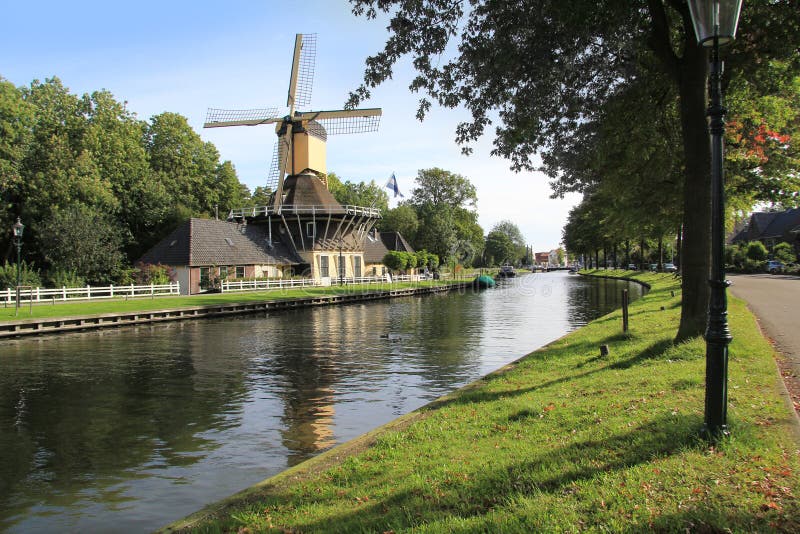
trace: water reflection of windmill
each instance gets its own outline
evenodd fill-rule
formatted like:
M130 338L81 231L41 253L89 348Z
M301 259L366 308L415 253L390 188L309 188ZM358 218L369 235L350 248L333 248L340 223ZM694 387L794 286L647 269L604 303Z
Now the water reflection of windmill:
M368 109L317 111L298 111L298 107L309 106L314 74L316 36L297 34L296 39L287 102L289 113L280 117L275 109L223 110L209 109L204 128L275 124L278 140L273 156L267 185L272 192L269 205L231 211L229 218L269 224L269 241L273 240L273 230L277 231L281 240L296 251L311 270L314 277L330 276L330 261L344 261L344 272L349 276L362 276L364 238L381 215L375 207L341 206L327 189L326 144L328 135L377 131L382 111L378 108ZM340 247L346 255L339 255Z

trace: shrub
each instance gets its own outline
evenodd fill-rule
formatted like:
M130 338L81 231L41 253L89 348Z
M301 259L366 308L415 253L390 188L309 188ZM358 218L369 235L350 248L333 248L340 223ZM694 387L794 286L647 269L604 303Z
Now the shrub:
M86 283L84 278L77 275L76 270L56 269L48 273L47 278L49 286L57 288L64 287L70 288L79 287L84 287Z
M408 257L407 253L402 252L398 251L390 251L383 257L383 262L386 266L392 270L403 270L407 267L408 263Z
M778 244L774 247L773 254L775 259L785 264L795 263L797 257L792 246L788 243L783 242Z
M23 260L20 265L20 285L39 287L42 285L39 271L34 268L33 263L29 264ZM4 265L0 265L0 288L15 288L17 284L17 264L6 261Z
M159 264L153 264L139 263L136 267L136 271L134 274L134 279L137 284L153 284L160 285L169 284L174 276L174 271L171 267Z
M766 260L768 255L768 251L765 245L759 241L751 241L747 245L746 255L748 259L758 261L762 261Z

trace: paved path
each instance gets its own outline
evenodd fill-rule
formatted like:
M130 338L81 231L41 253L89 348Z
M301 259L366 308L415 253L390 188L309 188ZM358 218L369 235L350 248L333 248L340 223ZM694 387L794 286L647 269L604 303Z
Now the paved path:
M727 276L732 283L730 290L733 295L746 301L749 307L757 317L766 335L774 341L776 349L784 355L785 359L779 360L778 364L796 409L800 414L800 277L764 274L742 275L731 274Z

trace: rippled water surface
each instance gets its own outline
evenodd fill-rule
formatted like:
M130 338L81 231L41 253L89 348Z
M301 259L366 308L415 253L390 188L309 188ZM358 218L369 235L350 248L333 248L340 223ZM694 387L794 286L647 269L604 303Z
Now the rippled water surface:
M487 291L407 298L265 315L254 315L1 342L0 347L0 529L12 532L111 532L152 530L415 409L618 307L624 282L582 278L561 272L522 276ZM630 285L632 299L642 294L638 286Z

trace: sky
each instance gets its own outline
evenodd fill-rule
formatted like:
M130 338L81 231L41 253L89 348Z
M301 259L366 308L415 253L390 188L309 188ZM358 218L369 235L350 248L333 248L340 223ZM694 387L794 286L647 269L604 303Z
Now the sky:
M295 33L317 33L316 65L311 110L341 109L349 93L362 82L365 58L381 50L387 38L386 21L354 17L346 0L309 0L279 1L231 0L220 2L175 0L123 2L77 0L73 2L0 0L4 28L0 32L0 76L21 87L56 75L71 92L78 95L104 89L109 91L142 121L165 111L183 114L203 139L216 145L223 160L233 162L240 180L252 190L266 181L276 137L272 126L202 129L207 108L240 109L278 107L280 114L287 113L286 103ZM327 170L353 182L374 180L381 186L395 172L401 193L410 195L418 170L437 167L463 175L477 188L479 223L487 234L500 220L509 220L519 227L528 244L539 252L558 247L569 209L581 200L578 194L560 200L551 199L547 176L537 172L513 173L507 160L491 156L492 130L473 146L473 154L465 157L454 140L456 124L469 116L465 110L434 107L422 123L415 118L419 97L407 90L414 73L409 61L403 61L394 69L393 78L376 89L362 107L382 107L383 113L378 132L330 136L327 148ZM397 203L389 191L391 208Z

